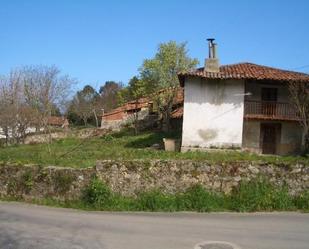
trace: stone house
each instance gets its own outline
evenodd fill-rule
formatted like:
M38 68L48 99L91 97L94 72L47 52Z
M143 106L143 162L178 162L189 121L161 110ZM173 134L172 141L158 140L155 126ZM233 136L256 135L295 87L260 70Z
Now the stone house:
M125 103L125 104L110 111L102 114L101 119L101 128L110 129L116 129L114 130L120 129L120 127L131 121L133 118L134 113L138 113L141 114L142 112L147 114L152 111L150 110L152 105L152 104L148 98L142 98L136 101L132 101ZM138 118L141 118L145 115L139 115L140 117Z
M52 116L48 117L47 125L52 126L64 128L68 128L69 126L69 122L67 118L58 116Z
M141 123L144 123L143 126L153 127L157 121L158 117L156 109L150 97L144 97L134 101L130 101L121 106L114 109L106 113L101 116L101 128L110 129L120 129L124 125L128 123L132 122L134 113L138 113L138 117ZM181 127L182 123L182 117L183 95L183 89L179 88L176 93L176 94L173 106L173 112L171 113L172 123L173 127Z
M184 89L183 125L182 142L182 151L194 149L229 148L240 148L254 152L266 154L277 154L282 155L296 153L301 149L302 139L302 131L296 111L289 100L288 82L292 81L304 84L309 84L309 75L302 73L284 70L251 63L242 63L220 66L216 53L216 45L211 38L209 44L209 57L205 61L205 66L195 71L180 73L179 78L181 85Z

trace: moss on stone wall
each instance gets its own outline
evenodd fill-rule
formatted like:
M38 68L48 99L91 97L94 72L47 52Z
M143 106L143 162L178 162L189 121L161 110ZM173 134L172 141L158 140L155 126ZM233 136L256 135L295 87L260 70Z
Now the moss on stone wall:
M52 198L62 200L70 200L80 198L82 192L94 176L108 185L113 192L126 196L137 196L139 193L156 189L168 194L172 194L183 191L198 184L210 191L219 192L228 194L234 189L239 186L240 182L247 181L261 177L269 180L269 182L277 186L285 186L291 195L295 195L309 189L309 166L302 164L288 165L290 164L273 164L258 162L248 162L212 163L204 161L176 160L138 160L124 161L107 160L107 161L98 161L96 167L82 169L54 167L41 167L37 165L20 165L0 164L0 196L5 197L14 197L28 199Z

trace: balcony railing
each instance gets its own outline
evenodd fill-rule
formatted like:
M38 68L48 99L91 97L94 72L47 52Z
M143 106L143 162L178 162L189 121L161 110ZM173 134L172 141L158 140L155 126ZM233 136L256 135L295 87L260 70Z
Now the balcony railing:
M285 120L298 121L299 119L296 112L294 107L291 104L287 103L268 101L252 101L246 100L248 101L245 101L244 109L244 113L245 113L244 117L250 119L259 119L280 120Z

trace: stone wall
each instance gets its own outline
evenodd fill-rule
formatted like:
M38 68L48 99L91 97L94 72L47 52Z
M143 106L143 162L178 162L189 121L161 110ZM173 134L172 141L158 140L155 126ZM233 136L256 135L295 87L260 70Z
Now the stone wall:
M102 136L110 132L108 129L94 128L83 128L85 129L75 130L65 130L56 132L52 132L49 134L44 134L44 133L28 135L25 139L24 144L29 144L48 143L49 139L56 140L62 139L70 137L78 138L82 139L91 137Z
M29 199L33 198L37 199L46 198L53 198L62 200L67 199L75 199L79 198L81 191L90 181L95 172L92 168L84 169L65 168L57 167L42 167L35 165L28 165L24 166L20 165L9 165L5 164L0 166L0 197L8 197L12 196L17 198L21 197L24 199Z
M94 168L77 169L73 168L49 167L12 165L4 164L0 165L0 196L5 197L11 196L20 197L25 199L51 197L59 199L75 199L79 197L84 189L95 175L108 184L112 190L127 196L133 196L142 191L154 189L160 189L165 192L172 193L182 191L191 186L197 184L201 184L211 191L215 191L228 193L243 180L250 180L260 176L267 178L272 182L277 185L287 184L289 190L293 195L309 189L309 165L297 164L293 165L260 163L256 162L234 162L217 164L205 162L172 160L166 161L159 160L145 161L138 160L130 161L99 161Z

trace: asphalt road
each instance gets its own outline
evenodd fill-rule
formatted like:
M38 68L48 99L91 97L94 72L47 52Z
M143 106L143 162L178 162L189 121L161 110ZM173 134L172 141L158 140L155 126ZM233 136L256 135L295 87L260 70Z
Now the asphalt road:
M72 249L140 249L193 249L196 244L202 241L214 240L231 242L243 249L309 249L309 214L293 213L258 213L248 214L226 213L199 214L195 213L121 213L99 212L87 212L68 209L52 208L27 204L0 202L0 249Z

